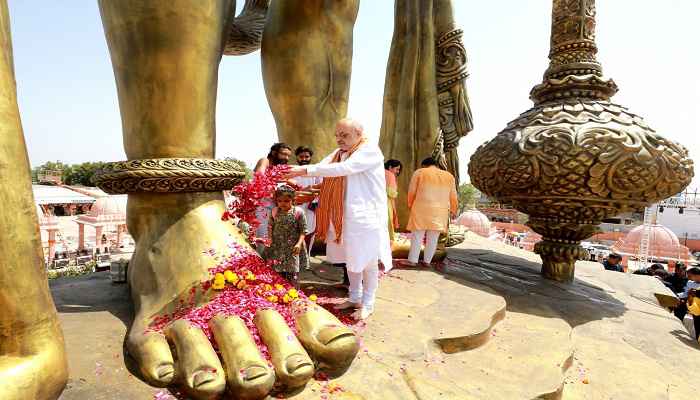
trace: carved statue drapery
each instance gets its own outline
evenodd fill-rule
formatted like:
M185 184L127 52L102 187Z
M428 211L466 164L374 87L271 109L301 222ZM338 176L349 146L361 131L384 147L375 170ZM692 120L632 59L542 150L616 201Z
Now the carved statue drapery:
M462 31L455 28L451 0L395 0L395 23L391 49L387 65L380 144L386 158L394 158L402 161L404 168L399 180L398 216L404 224L408 214L405 195L412 173L417 169L424 158L433 156L454 175L459 185L459 164L457 150L459 139L473 129L472 118L465 85L467 60L465 48L461 42Z

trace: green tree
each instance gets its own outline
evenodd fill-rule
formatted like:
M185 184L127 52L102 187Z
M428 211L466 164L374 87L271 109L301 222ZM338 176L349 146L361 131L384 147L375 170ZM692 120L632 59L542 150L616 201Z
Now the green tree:
M73 185L94 186L94 176L98 170L102 169L105 165L105 162L87 162L70 166L64 171L63 178L64 183L68 185Z
M59 175L63 176L63 173L69 166L60 161L48 161L41 165L36 167L32 168L31 172L32 182L39 182L39 175Z
M227 157L223 159L226 161L232 162L236 164L242 168L245 172L245 177L246 181L251 179L253 174L251 169L249 168L245 162L239 159L232 157Z
M470 184L464 183L459 186L458 191L459 208L461 212L468 207L474 206L477 201L481 195L480 191Z

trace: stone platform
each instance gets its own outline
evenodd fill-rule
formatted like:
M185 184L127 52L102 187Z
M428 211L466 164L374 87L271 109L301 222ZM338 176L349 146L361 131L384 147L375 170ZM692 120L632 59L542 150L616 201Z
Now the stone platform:
M469 399L685 399L694 396L693 371L700 371L700 348L673 316L658 306L653 293L666 290L655 278L604 271L599 264L578 262L575 284L566 285L544 280L539 276L539 256L468 234L465 243L449 250L443 273L424 270L395 270L381 280L375 314L357 330L363 343L357 359L343 376L330 380L312 380L303 391L285 397L292 399L394 399L398 400ZM131 313L127 286L112 284L106 272L85 277L56 279L50 283L66 338L71 374L61 400L166 399L166 391L149 387L132 374L133 366L125 355L122 344ZM313 271L301 277L307 292L334 290L331 285L341 278L339 269L316 263Z

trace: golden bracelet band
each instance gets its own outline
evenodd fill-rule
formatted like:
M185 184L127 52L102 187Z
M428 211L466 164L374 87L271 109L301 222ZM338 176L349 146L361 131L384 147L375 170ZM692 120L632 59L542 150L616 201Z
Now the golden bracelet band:
M111 194L118 194L138 192L163 193L188 192L213 192L231 189L244 178L245 172L235 163L221 160L190 158L157 158L155 159L142 159L116 162L110 163L95 175L95 184L104 191Z

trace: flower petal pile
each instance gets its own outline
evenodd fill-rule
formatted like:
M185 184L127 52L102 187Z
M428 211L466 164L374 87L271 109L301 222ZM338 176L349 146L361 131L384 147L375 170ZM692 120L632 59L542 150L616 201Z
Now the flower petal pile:
M253 321L257 312L261 310L274 309L282 316L290 328L296 333L295 315L305 311L317 301L326 303L322 305L333 312L329 298L318 299L317 295L306 296L303 292L294 288L271 268L275 261L266 262L249 246L236 243L229 244L230 255L222 257L213 249L202 252L218 260L218 264L209 270L210 279L201 282L200 287L192 287L187 300L181 300L178 308L173 312L155 318L149 327L150 331L162 332L167 325L176 320L186 319L194 326L199 327L216 347L214 338L209 327L209 321L217 315L240 317L246 325L264 357L269 360L270 355ZM257 173L251 181L239 184L233 190L236 197L222 217L223 221L234 218L247 222L251 228L249 232L250 243L262 241L253 235L260 223L255 217L257 208L263 206L265 199L271 198L277 184L288 173L289 166L276 166L263 173ZM210 300L201 305L197 305L195 300L197 291L208 294L206 298ZM347 315L337 315L344 324L352 321Z
M266 239L255 236L256 231L260 224L256 217L256 210L261 207L272 198L277 184L283 181L285 176L289 171L290 167L286 165L279 165L266 169L264 173L256 172L250 181L244 181L234 187L232 191L235 197L222 216L222 220L226 221L230 219L238 219L248 224L250 228L248 234L250 243L265 243Z

